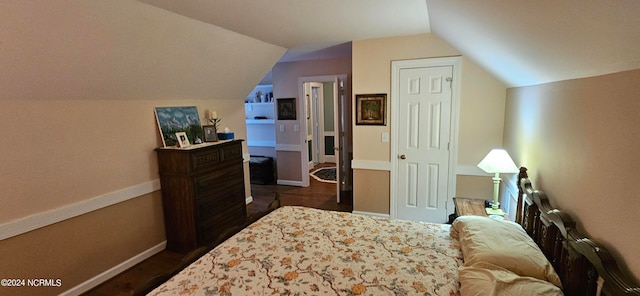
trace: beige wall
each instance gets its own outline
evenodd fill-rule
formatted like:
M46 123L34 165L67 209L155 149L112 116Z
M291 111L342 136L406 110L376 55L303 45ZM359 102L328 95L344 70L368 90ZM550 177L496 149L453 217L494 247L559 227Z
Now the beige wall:
M111 206L94 212L70 219L14 237L0 241L2 268L0 272L0 278L29 279L40 278L61 280L61 287L36 287L14 288L0 287L1 295L56 295L71 288L92 276L97 275L121 263L157 244L165 239L160 191Z
M463 175L458 175L456 185L456 197L463 197L481 199L487 200L492 198L493 190L493 182L490 177L483 176Z
M502 139L504 123L506 88L499 80L468 59L463 58L461 92L460 119L458 165L471 166L475 167L486 155L492 149L502 145ZM493 183L489 179L488 183Z
M640 259L637 255L637 248L640 243L640 229L637 222L637 216L640 211L640 191L635 173L640 170L640 124L638 95L640 91L640 69L609 75L551 83L534 86L509 89L507 103L505 129L505 146L510 150L515 161L529 168L529 175L536 188L544 190L550 197L553 205L570 213L578 221L578 228L585 231L598 242L604 242L615 254L624 259L636 278L640 278Z
M158 179L154 149L161 144L152 108L158 106L197 106L202 119L205 109L215 109L222 118L222 127L229 126L239 139L246 137L243 99L283 53L285 49L135 1L62 1L6 1L0 11L0 69L0 131L5 139L0 153L3 175L0 181L3 192L0 196L0 234L14 231L19 222L85 204L101 204L105 195L115 195ZM160 192L154 191L80 216L0 241L0 278L29 277L61 278L63 284L60 288L38 290L38 294L59 294L164 241ZM19 292L0 288L0 294Z
M502 83L467 59L462 57L462 78L461 84L458 160L458 168L463 165L465 174L479 174L475 166L491 148L502 145L502 130L504 114L504 104L506 89ZM357 41L353 43L353 95L372 93L391 93L391 61L400 60L460 56L458 51L436 36L431 34L418 35ZM390 165L390 143L381 142L380 137L383 132L391 132L391 126L357 126L353 123L353 148L355 161L366 166L368 162L373 162L371 167L376 167L381 163ZM373 179L380 180L378 168L354 168L354 211L358 211L389 214L389 179L384 180L383 184L376 184L376 189L381 186L386 189L371 192L365 189L370 184L358 184ZM491 198L491 191L485 192L485 188L466 188L462 191L469 192L477 191L477 195ZM491 177L485 177L488 183L491 184ZM467 176L459 175L458 179L463 179ZM473 182L463 182L463 184L477 184ZM388 108L392 104L388 101ZM386 114L392 114L390 110Z
M344 74L350 76L351 72L351 57L343 57L345 58L324 59L307 61L291 62L283 62L275 65L272 72L274 98L297 98L297 110L298 108L297 120L276 120L276 141L277 145L299 145L300 149L307 149L307 145L300 145L301 136L300 131L304 132L302 125L304 102L300 97L299 78L305 77L322 76L332 76ZM279 180L294 181L302 181L301 168L301 151L281 151L276 151L277 159L277 172ZM284 132L280 132L279 128L280 124L284 126ZM294 124L301 128L299 131L295 131Z
M363 212L372 213L388 214L388 210L390 206L390 202L389 198L390 192L390 186L389 182L390 176L390 171L374 170L354 170L353 181L353 191L358 193L361 196L369 197L384 196L388 198L381 198L373 202L369 201L373 199L358 198L360 199L354 199L354 210ZM382 211L379 209L387 209L387 211Z

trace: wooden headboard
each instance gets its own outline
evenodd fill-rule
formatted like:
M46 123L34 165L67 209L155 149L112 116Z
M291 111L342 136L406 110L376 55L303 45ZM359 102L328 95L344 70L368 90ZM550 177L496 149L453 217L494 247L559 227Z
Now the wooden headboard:
M576 229L576 222L566 213L551 206L548 198L543 191L534 189L532 184L528 177L526 168L521 166L518 178L518 207L516 215L516 220L536 242L552 264L562 280L565 295L636 295L640 295L640 284L629 275L621 270L615 260L608 251L587 237Z

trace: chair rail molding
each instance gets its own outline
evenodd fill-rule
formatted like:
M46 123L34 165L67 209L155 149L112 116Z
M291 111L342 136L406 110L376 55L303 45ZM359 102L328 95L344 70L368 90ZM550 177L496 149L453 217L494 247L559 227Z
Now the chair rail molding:
M9 238L34 230L69 219L94 211L125 201L135 198L160 190L160 184L159 179L156 179L102 195L47 211L20 218L0 225L0 241Z

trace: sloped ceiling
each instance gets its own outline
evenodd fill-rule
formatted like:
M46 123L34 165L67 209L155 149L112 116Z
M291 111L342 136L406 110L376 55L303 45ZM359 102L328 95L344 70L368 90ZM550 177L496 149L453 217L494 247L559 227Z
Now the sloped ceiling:
M399 1L377 0L323 0L279 0L263 1L241 0L139 0L146 3L192 18L289 49L281 61L294 60L350 54L349 42L355 40L427 33L434 33L503 81L508 86L523 86L610 73L640 68L640 9L640 0L609 0L519 1L489 0L478 1L462 0L407 0Z
M432 31L455 47L462 53L492 72L508 86L522 86L598 75L640 68L640 1L628 0L610 1L606 0L520 1L487 0L479 1L450 0L427 0Z
M51 100L178 99L198 99L209 98L237 100L243 99L285 52L286 48L191 19L136 1L59 0L55 1L3 1L0 5L0 87L0 100Z
M426 1L422 0L404 0L400 2L384 0L324 0L320 1L310 0L272 0L266 1L244 0L138 0L176 13L225 28L229 30L289 49L281 61L287 61L351 55L350 41L356 40L417 34L430 32Z

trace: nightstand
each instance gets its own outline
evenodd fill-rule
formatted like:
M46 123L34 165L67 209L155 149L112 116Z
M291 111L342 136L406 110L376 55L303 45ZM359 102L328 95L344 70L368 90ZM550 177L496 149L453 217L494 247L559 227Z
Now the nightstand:
M485 199L478 199L459 197L454 197L453 200L454 200L455 210L454 214L450 216L449 222L452 223L455 218L459 216L469 215L482 216L487 217L485 206Z
M455 208L455 212L456 216L470 215L483 216L487 216L485 208L485 203L484 199L476 199L459 197L455 197L454 200Z

